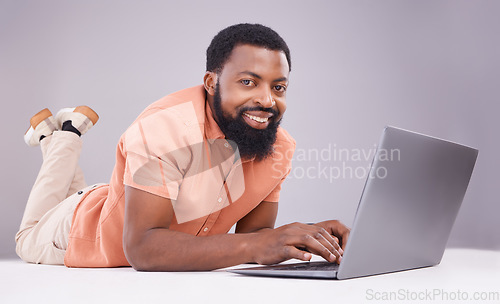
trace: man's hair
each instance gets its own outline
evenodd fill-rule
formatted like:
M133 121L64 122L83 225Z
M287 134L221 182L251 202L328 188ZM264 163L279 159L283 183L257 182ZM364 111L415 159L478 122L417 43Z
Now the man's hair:
M207 57L206 66L206 71L209 71L218 73L222 71L224 65L227 61L233 49L238 45L247 44L260 47L274 51L282 51L285 55L289 66L289 70L291 70L291 61L289 48L284 40L275 31L268 27L258 24L253 24L243 23L230 26L220 31L212 40L206 52Z

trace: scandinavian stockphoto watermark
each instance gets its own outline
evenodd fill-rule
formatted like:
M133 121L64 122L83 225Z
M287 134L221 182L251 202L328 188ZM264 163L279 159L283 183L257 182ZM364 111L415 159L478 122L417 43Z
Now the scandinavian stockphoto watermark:
M303 149L297 148L293 155L276 155L275 157L279 159L293 159L293 165L287 179L318 179L327 180L331 183L341 179L360 179L373 178L382 179L386 178L388 174L387 169L384 165L380 165L370 171L372 159L382 162L399 162L401 159L401 151L398 149L377 149L377 145L367 148L344 148L331 143L323 147Z
M365 292L365 299L369 301L397 301L401 302L408 301L438 301L461 302L467 303L474 302L474 303L481 302L496 302L500 301L500 291L467 291L458 289L454 290L449 290L437 288L432 289L414 290L408 289L386 290L381 290L367 289Z

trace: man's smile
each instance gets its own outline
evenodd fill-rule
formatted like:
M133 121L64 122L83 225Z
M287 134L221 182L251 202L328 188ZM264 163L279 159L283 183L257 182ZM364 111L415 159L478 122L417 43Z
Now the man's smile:
M246 123L251 127L257 129L266 129L269 124L271 117L273 117L273 113L261 111L245 111L242 115Z

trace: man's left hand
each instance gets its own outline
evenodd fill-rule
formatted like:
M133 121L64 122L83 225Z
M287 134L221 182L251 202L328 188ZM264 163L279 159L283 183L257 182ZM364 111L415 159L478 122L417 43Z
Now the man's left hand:
M312 224L321 227L327 231L336 240L339 245L341 245L342 250L345 250L345 247L347 243L350 232L350 229L339 221L337 220L327 220L329 221L318 222L320 223Z

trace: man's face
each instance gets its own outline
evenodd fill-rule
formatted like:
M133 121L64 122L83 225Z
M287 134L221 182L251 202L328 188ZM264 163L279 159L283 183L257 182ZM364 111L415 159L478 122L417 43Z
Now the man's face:
M288 83L289 69L285 54L279 51L272 51L259 47L248 45L241 45L234 48L222 71L218 75L213 99L214 110L217 122L227 138L235 141L242 157L256 157L260 159L267 157L272 153L272 146L276 139L276 132L282 117L286 109L286 90Z

